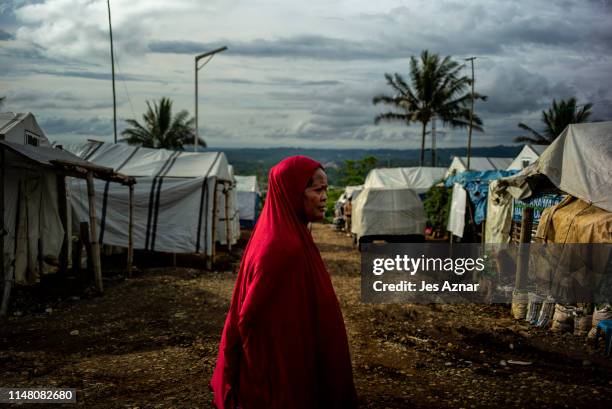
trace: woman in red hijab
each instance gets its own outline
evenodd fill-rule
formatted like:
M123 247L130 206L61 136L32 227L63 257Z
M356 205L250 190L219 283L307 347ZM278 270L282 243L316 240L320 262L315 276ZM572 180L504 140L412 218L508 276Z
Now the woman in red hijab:
M270 170L267 198L263 210L244 253L222 335L216 367L210 385L214 394L214 406L220 409L293 409L356 408L356 398L347 338L342 314L328 273L307 227L308 222L322 219L325 211L327 179L322 167L318 162L303 156L296 156L285 159Z

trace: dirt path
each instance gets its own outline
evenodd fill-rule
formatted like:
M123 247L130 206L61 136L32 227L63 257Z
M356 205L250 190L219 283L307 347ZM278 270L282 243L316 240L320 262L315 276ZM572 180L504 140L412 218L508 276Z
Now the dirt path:
M612 364L579 338L569 335L559 336L511 319L507 308L500 306L458 305L367 305L360 302L359 256L345 236L331 231L327 225L315 225L313 232L328 267L345 316L353 360L355 380L362 408L412 408L561 407L612 408ZM206 386L215 361L218 342L235 277L231 270L213 273L187 268L158 268L147 270L133 279L108 281L105 297L64 298L33 308L31 300L17 302L31 307L20 316L13 316L0 328L0 385L20 387L70 387L78 389L78 406L96 408L186 408L209 407L211 396ZM508 359L532 362L529 366L507 364Z

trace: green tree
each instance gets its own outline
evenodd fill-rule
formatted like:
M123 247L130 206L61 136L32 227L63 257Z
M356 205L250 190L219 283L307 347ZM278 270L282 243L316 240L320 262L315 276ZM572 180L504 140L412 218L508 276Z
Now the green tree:
M446 188L443 186L438 186L437 183L425 193L425 197L423 202L424 208L429 224L432 228L440 233L445 232L451 203L452 189Z
M375 167L377 163L376 157L368 156L360 160L345 160L344 163L338 171L341 176L340 183L346 186L351 185L359 185L364 183L367 173Z
M570 99L557 101L553 99L552 106L547 110L543 110L541 119L544 124L544 129L541 133L523 123L519 123L518 127L530 134L517 137L513 140L516 142L525 142L534 144L547 145L551 144L562 131L570 124L586 122L591 114L592 103L587 103L583 105L578 109L576 97L568 98Z
M420 122L422 126L421 150L420 165L424 166L426 129L428 124L434 117L442 121L443 126L449 125L453 128L464 128L469 126L470 111L469 106L472 97L471 92L466 92L471 84L471 79L460 75L464 66L454 61L448 55L442 59L438 54L431 54L425 49L418 59L412 55L410 59L410 84L408 84L400 74L385 74L386 82L394 91L394 96L380 95L373 97L373 104L382 103L393 107L397 110L379 114L375 118L376 125L383 121L396 121L403 122L409 125L414 122ZM474 114L473 121L473 129L482 131L482 120ZM486 96L474 92L474 99L486 100ZM432 166L435 166L435 150L432 149Z
M123 140L131 145L138 145L151 148L161 148L177 150L181 150L184 144L189 144L194 142L194 118L188 118L188 112L183 110L173 116L172 111L172 101L168 98L162 97L158 103L154 101L153 106L147 101L147 110L143 117L143 126L136 119L127 119L126 122L131 126L122 131ZM204 140L198 138L198 144L204 147L207 145Z

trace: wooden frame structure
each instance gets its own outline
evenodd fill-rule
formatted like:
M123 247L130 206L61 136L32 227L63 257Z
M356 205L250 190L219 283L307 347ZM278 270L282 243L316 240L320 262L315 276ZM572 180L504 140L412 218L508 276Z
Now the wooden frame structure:
M5 219L5 192L6 154L7 150L24 161L25 167L38 169L42 172L49 171L57 174L58 180L58 192L59 208L67 212L69 208L66 197L65 178L70 177L85 179L87 183L89 210L89 232L92 251L92 259L96 288L99 292L103 292L103 286L100 256L100 248L96 232L95 193L93 186L94 178L118 183L128 186L130 190L129 216L128 229L130 236L128 251L127 272L131 274L133 257L132 236L131 236L133 221L133 186L136 182L135 178L126 176L116 172L112 168L102 167L88 162L58 148L38 147L13 143L0 140L0 234L0 276L4 282L0 310L0 316L6 315L13 281L5 268L4 245L6 232ZM64 236L64 244L67 248L62 248L60 266L67 267L67 257L68 253L67 240L70 236L66 223L66 213L61 218L66 232Z

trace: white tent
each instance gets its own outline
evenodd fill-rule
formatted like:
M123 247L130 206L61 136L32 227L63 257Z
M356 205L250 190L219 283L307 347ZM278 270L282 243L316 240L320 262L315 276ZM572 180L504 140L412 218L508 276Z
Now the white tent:
M542 153L547 147L547 145L536 145L526 144L520 152L508 167L507 170L522 170L536 161Z
M489 208L495 208L493 221L487 214L487 227L486 242L496 243L508 240L507 232L512 209L510 204L513 198L524 199L534 195L528 181L540 174L546 176L557 188L566 193L605 210L612 212L612 122L570 124L542 153L537 161L516 175L501 179L495 184L490 186L490 199L488 203ZM500 226L499 228L489 231L489 226Z
M353 202L352 227L352 233L356 234L358 239L364 236L386 236L423 235L426 223L426 218L422 202L418 195L425 192L438 181L444 177L445 169L429 167L415 167L411 168L388 168L374 169L367 175L363 190Z
M226 237L229 233L229 243L234 244L240 235L234 220L236 216L235 202L230 194L235 186L225 154L221 152L195 152L173 151L91 141L84 144L68 145L63 147L78 156L99 165L110 167L126 175L135 177L137 181L134 190L134 221L133 240L135 249L180 253L203 253L209 256L213 255L213 228L216 233L215 237L223 244L227 243ZM127 247L127 234L128 200L126 191L104 182L95 184L96 196L96 209L99 222L99 242L106 244ZM87 221L85 185L75 179L71 185L73 214L77 221ZM226 207L224 197L228 194L228 204ZM226 225L226 218L232 221Z
M28 112L26 113L18 113L6 112L0 114L0 140L26 145L41 146L51 146L47 138L37 122L33 114Z
M365 188L353 202L352 225L351 232L356 235L358 239L365 236L375 236L422 235L425 229L426 219L422 203L416 192L409 188Z
M574 124L568 126L542 154L537 162L536 172L543 174L555 185L561 190L588 203L591 203L602 209L612 212L612 121L607 122Z
M257 213L259 204L260 196L259 188L258 188L256 176L242 176L236 175L235 177L237 184L236 191L237 189L237 200L240 223L251 227L254 225L257 218Z
M64 240L65 230L60 215L58 204L57 179L58 173L49 166L48 168L29 160L19 153L17 144L3 142L2 148L5 152L4 197L4 225L6 232L4 239L4 252L3 257L5 271L18 283L23 284L35 282L42 273L39 267L43 264L38 261L46 257L58 259ZM43 152L53 154L54 148L45 148L51 152ZM49 154L48 158L55 158Z
M379 168L371 170L367 176L364 184L365 188L372 187L403 188L408 187L412 189L418 194L424 193L437 182L443 179L447 169L439 167L409 167L405 168Z
M337 204L342 205L346 203L348 199L354 200L364 188L364 185L349 185L345 187L345 191L343 193L338 199Z
M506 170L513 161L513 158L501 157L470 157L470 170L475 171L498 170ZM454 156L450 165L446 173L447 177L453 174L463 172L467 170L467 157L462 157Z
M5 161L3 165L5 173L3 182L4 196L4 224L5 230L3 259L5 263L4 267L14 278L16 283L30 283L36 281L40 275L44 273L44 259L58 261L62 247L66 246L65 252L66 262L70 256L70 243L66 234L70 229L71 220L64 188L64 177L68 175L83 177L90 171L96 176L121 183L128 182L128 178L118 176L111 169L100 167L83 160L68 152L48 146L34 146L2 141L0 147L4 152Z

